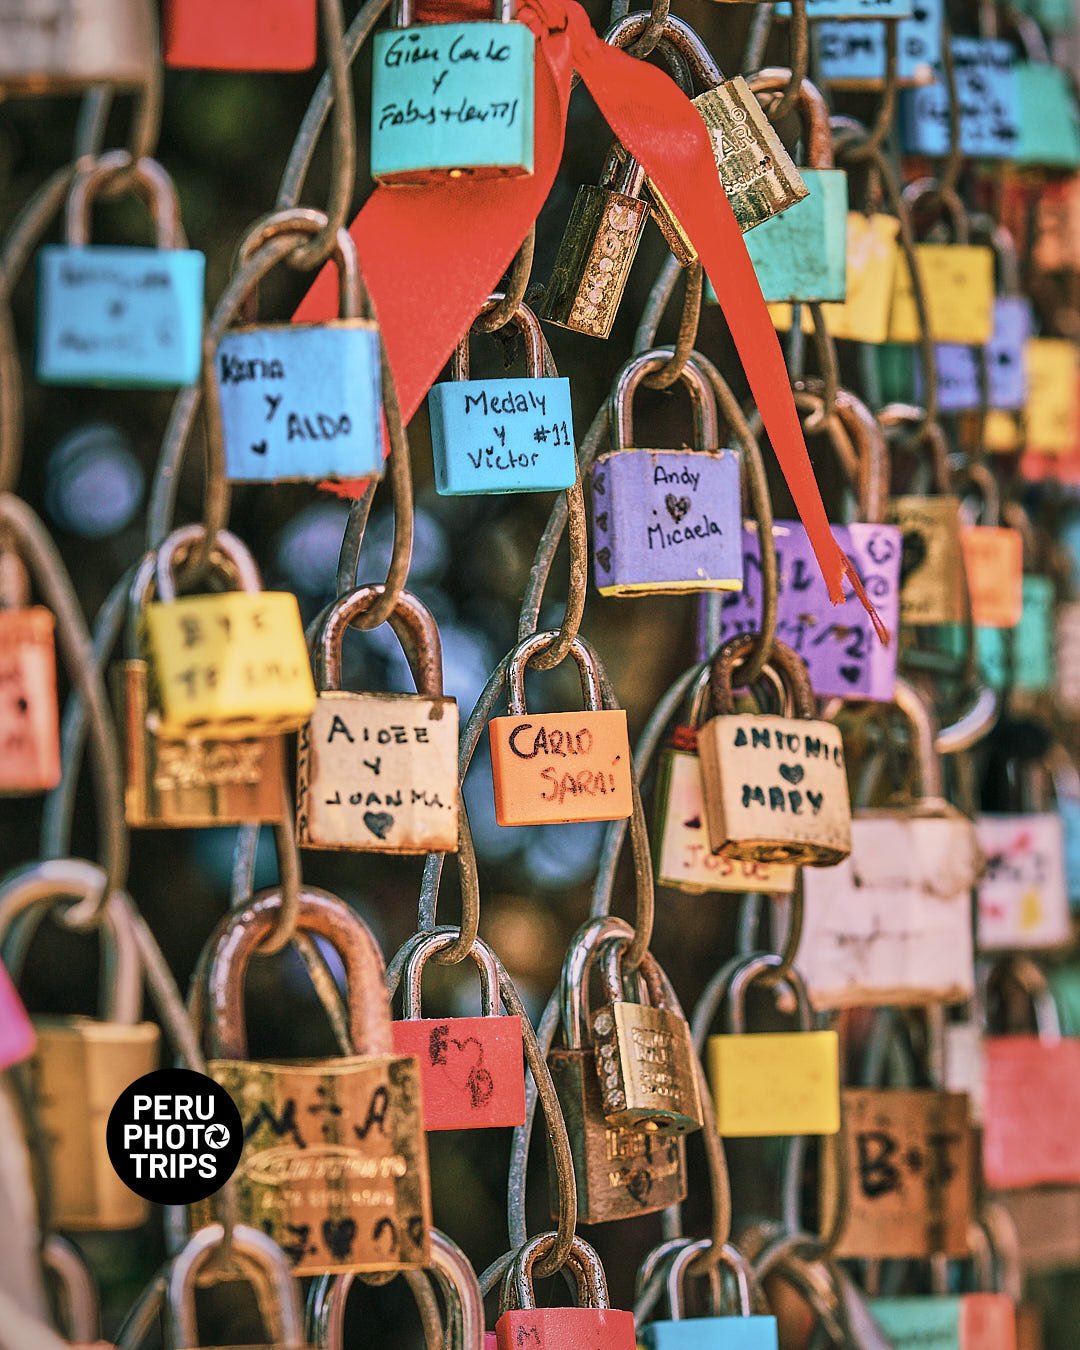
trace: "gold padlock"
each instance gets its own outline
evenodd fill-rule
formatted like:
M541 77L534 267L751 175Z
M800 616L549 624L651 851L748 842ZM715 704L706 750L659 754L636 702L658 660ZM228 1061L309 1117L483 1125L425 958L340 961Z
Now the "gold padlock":
M107 1118L120 1093L132 1082L157 1067L160 1034L157 1025L140 1021L142 1002L142 968L135 932L122 894L114 893L105 901L101 913L101 934L106 956L105 968L115 976L103 989L100 1017L54 1016L34 1018L38 1046L27 1068L33 1108L46 1146L52 1221L59 1229L96 1231L134 1228L146 1221L150 1204L125 1186L111 1165L106 1145ZM17 928L56 906L61 909L66 926L75 927L81 916L70 901L95 902L108 885L106 873L98 865L75 858L41 862L10 874L0 886L0 946L8 965L17 966L26 946Z
M155 25L152 8L142 0L38 0L28 3L0 5L0 94L54 95L76 93L102 83L126 90L150 84L158 58Z
M149 667L145 660L132 657L117 664L112 673L113 697L124 745L125 817L130 826L157 828L201 828L248 823L276 823L284 816L284 742L281 736L254 737L238 740L169 737L161 732L159 711L152 705ZM213 572L250 590L258 590L258 572L246 547L231 532L219 531L209 559ZM138 631L145 606L153 591L157 556L149 553L138 567L131 588L127 644L129 651L137 650ZM202 538L202 526L184 526L170 536L180 558Z
M204 955L210 1004L208 1072L231 1094L244 1124L245 1147L234 1181L241 1220L258 1224L281 1245L297 1275L401 1269L428 1265L431 1212L427 1143L423 1128L420 1070L415 1057L393 1054L390 1009L382 957L369 929L348 905L326 892L305 887L299 894L298 929L320 935L337 951L345 967L353 1055L325 1060L249 1060L244 1019L244 984L248 966L261 942L271 933L283 906L280 891L265 892L221 922ZM196 1221L209 1216L209 1201L193 1207Z

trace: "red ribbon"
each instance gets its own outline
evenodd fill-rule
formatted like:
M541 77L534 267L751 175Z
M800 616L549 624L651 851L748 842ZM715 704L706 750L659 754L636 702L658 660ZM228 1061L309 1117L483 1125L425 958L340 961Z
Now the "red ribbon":
M516 16L537 34L534 174L530 177L444 180L420 187L377 187L350 228L383 335L404 419L408 422L511 261L549 194L562 157L572 71L576 68L617 138L644 168L683 225L698 252L727 319L754 398L834 603L843 600L842 580L846 576L887 640L854 569L833 538L807 453L782 353L736 220L718 178L708 129L685 95L664 71L629 56L598 37L578 0L521 0ZM325 268L296 312L296 320L312 321L336 314L336 278ZM343 485L350 496L356 485Z

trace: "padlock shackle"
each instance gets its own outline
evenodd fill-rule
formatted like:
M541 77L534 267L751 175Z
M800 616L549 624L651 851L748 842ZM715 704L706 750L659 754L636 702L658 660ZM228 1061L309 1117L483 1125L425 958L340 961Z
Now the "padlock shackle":
M722 644L712 659L710 670L710 715L731 715L734 711L734 674L751 653L761 637L756 632L736 635ZM807 667L790 646L778 640L774 640L768 654L766 666L770 667L791 699L792 711L783 715L809 719L814 717L815 701Z
M248 546L230 531L221 528L215 534L210 562L223 558L228 560L230 566L228 570L220 563L213 567L213 574L227 581L229 588L258 593L262 587L261 574ZM180 527L172 531L156 550L154 582L157 601L171 602L177 599L176 575L178 567L195 543L201 541L205 535L205 526L196 523Z
M730 1026L732 1034L746 1034L746 998L750 988L758 979L783 967L783 957L774 953L752 955L735 965L728 979L727 996L730 1009ZM795 998L799 1031L813 1030L813 1014L808 994L802 978L794 967L789 967L777 982L777 987L786 987Z
M376 1056L393 1054L391 1019L382 955L372 933L359 915L332 893L304 885L298 895L297 930L321 936L335 949L344 964L350 1035L355 1055ZM275 931L283 905L281 889L272 887L225 917L210 940L207 969L210 1057L216 1059L247 1060L248 1046L244 1012L244 990L248 967L260 944Z
M649 1251L639 1267L635 1277L635 1319L643 1324L657 1301L658 1292L649 1293L648 1302L643 1305L643 1300L658 1271L667 1264L678 1251L695 1241L685 1236L680 1236L664 1240ZM703 1275L709 1280L710 1306L714 1311L722 1306L722 1279L718 1264L710 1263ZM672 1320L680 1320L681 1310L671 1312Z
M504 326L514 325L525 341L526 378L537 379L545 377L546 355L546 342L539 320L533 310L522 302L516 308ZM451 379L458 381L468 381L470 377L470 341L473 331L471 327L462 337L455 348L451 365ZM505 298L503 292L494 292L483 305L477 317L482 318L493 311Z
M524 684L525 669L533 658L550 648L560 636L558 632L551 630L534 634L520 642L510 655L507 670L508 702L509 715L518 716L527 713ZM578 665L585 711L598 711L603 709L603 698L596 655L590 644L578 634L572 642L568 651Z
M984 1004L988 1004L990 987L995 981L1011 981L1030 1001L1038 1038L1051 1044L1058 1041L1063 1037L1059 1011L1047 978L1036 962L1030 957L1016 953L988 966L985 975L983 994Z
M413 0L393 0L390 10L390 28L404 28L413 25ZM517 7L516 0L494 0L492 17L495 21L507 23L514 21Z
M402 1003L402 1015L405 1020L421 1019L421 992L424 967L430 957L455 945L460 935L456 932L418 934L406 944L408 951L401 973ZM468 951L480 975L482 1017L495 1017L500 1015L499 977L495 954L483 940L477 937Z
M722 84L725 78L721 69L699 34L687 23L669 12L664 19L661 38L677 51L685 60L692 76L704 90L711 90ZM604 35L605 43L624 49L638 39L653 16L649 11L638 10L619 19L607 29Z
M953 491L953 476L949 461L949 444L944 431L938 422L927 420L924 410L913 404L894 402L883 407L877 414L877 420L886 433L893 430L916 429L920 432L919 443L929 450L929 466L937 493L949 496ZM923 468L928 467L924 458Z
M932 177L924 177L912 181L903 188L900 199L908 208L912 221L913 233L915 224L914 215L925 201L937 206L939 218L947 219L952 229L952 242L956 244L967 244L970 240L970 222L964 202L954 188L945 186Z
M814 169L834 169L832 132L829 121L829 110L821 89L805 76L800 82L795 105L803 125L804 160L807 167ZM748 78L749 88L756 94L785 93L791 84L793 72L787 67L766 67Z
M258 253L282 234L294 234L304 237L314 237L326 229L330 221L324 212L305 207L295 207L285 210L272 212L263 217L252 226L238 247L234 271L238 271L252 262ZM336 232L329 260L338 268L339 318L374 320L373 303L362 277L357 247L348 230L343 227ZM257 288L253 288L242 303L242 318L244 323L255 323L257 316Z
M148 204L155 227L157 248L164 250L183 249L185 244L175 185L166 170L155 160L144 156L133 162L128 151L115 150L81 160L67 197L65 219L65 236L67 245L86 248L91 242L90 218L95 197L108 180L122 174L128 175L138 193Z
M605 1309L610 1307L606 1275L598 1254L584 1239L575 1234L566 1263L575 1278L577 1307ZM529 1239L519 1250L514 1258L504 1290L514 1299L514 1308L530 1311L536 1307L532 1273L536 1262L550 1253L559 1237L555 1232L546 1232Z
M967 496L972 495L976 496L979 503L974 519L968 523L991 527L999 527L1001 523L1001 503L1000 488L996 477L988 465L980 461L973 461L963 465L963 474L967 481L969 492L962 495L962 506Z
M689 1242L670 1257L665 1281L668 1303L673 1321L682 1319L683 1295L686 1279L691 1267L699 1257L712 1250L713 1242L707 1238ZM737 1316L748 1317L752 1315L751 1286L751 1274L749 1262L737 1248L726 1242L720 1250L717 1263L710 1266L709 1275L719 1275L720 1267L726 1267L734 1277L738 1307ZM721 1279L721 1300L714 1308L714 1315L722 1315L722 1283Z
M60 1320L66 1341L89 1347L100 1340L100 1303L94 1276L87 1262L73 1243L58 1234L52 1233L45 1238L41 1252L43 1266L52 1273L59 1287Z
M433 698L442 698L444 689L442 647L438 626L430 610L418 597L408 591L401 591L394 608L386 619L400 644L410 667L418 693ZM346 631L364 615L384 593L385 585L360 586L332 603L319 621L315 643L315 677L319 691L340 690L342 677L342 645Z
M616 451L634 447L632 403L635 393L645 377L670 363L670 351L650 350L631 358L618 373L610 399L612 449ZM716 401L711 382L692 355L687 358L678 378L690 394L693 419L695 449L713 450L719 447L719 425Z
M269 1236L245 1223L232 1226L230 1241L235 1254L258 1269L260 1276L259 1289L269 1288L274 1294L268 1315L273 1324L265 1329L273 1341L282 1350L304 1350L305 1345L302 1313L297 1285L282 1251ZM219 1223L213 1223L195 1232L172 1261L167 1279L165 1302L169 1328L169 1341L174 1347L193 1347L199 1344L195 1296L200 1272L224 1241L224 1227Z
M944 783L941 759L936 746L938 728L932 710L912 684L899 675L895 680L894 703L908 723L911 734L911 744L918 775L918 800L923 801L940 801L944 799Z
M640 196L645 180L645 171L642 165L626 151L619 141L615 139L610 148L598 181L600 187L624 196L635 198Z
M616 936L623 936L628 940L633 937L633 930L625 921L607 914L587 921L576 932L569 945L562 966L560 985L560 999L564 1046L570 1050L582 1050L586 1048L585 1036L589 1023L588 1003L590 974L599 948L606 939Z
M793 391L797 408L808 415L804 420L804 429L808 431L824 430L849 482L855 490L858 503L858 522L872 524L883 524L889 501L891 476L889 448L881 425L865 402L849 390L838 388L834 394L834 416L846 435L846 443L832 434L831 420L825 417L824 385L818 376L794 382Z

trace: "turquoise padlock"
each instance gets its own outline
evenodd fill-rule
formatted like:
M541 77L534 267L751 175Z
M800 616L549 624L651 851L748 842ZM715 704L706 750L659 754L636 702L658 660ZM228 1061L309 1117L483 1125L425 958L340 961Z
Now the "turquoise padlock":
M527 26L513 20L513 0L497 0L493 21L411 25L412 0L396 0L392 27L373 35L371 174L377 182L397 184L422 183L463 176L486 177L530 175L533 171L535 36Z
M1011 44L1002 40L962 36L951 38L951 48L959 113L959 147L962 154L982 158L1013 159L1020 141L1020 114L1014 50ZM910 153L939 156L948 154L950 142L950 112L947 88L940 71L933 83L901 94L900 107L903 148Z
M1055 667L1053 633L1055 600L1055 585L1049 577L1036 574L1024 574L1022 582L1022 611L1019 624L1013 629L977 627L974 634L978 667L986 683L995 690L1013 689L1029 693L1045 692L1052 687ZM963 630L954 626L942 627L943 645L952 655L961 656L964 648Z
M807 19L899 19L912 16L914 7L914 0L806 0ZM791 13L790 0L781 0L775 7L774 14L778 17L789 18Z
M226 331L217 347L215 371L220 399L227 479L236 482L315 481L383 477L382 394L379 334L361 278L356 246L344 228L337 235L334 258L339 274L339 319L320 323L249 324ZM240 264L251 261L268 241L269 230L259 223L240 249ZM318 212L293 212L299 229L315 230L327 219ZM275 221L275 234L289 225L289 215Z
M454 352L451 380L435 384L427 395L437 493L445 496L552 491L568 489L578 480L569 380L545 375L546 345L538 318L522 303L509 321L518 328L525 341L527 378L473 380L469 379L469 333L464 336ZM482 313L488 313L503 297L497 294L489 299Z
M1075 92L1069 73L1052 62L1041 29L1031 20L1017 15L1016 28L1028 59L1017 65L1015 73L1018 105L1019 138L1015 158L1019 165L1058 170L1073 170L1080 166L1080 125Z
M840 88L859 90L877 90L883 87L886 75L887 23L876 20L846 21L822 20L816 29L820 53L820 74L824 83ZM928 83L932 80L934 67L940 62L943 19L943 0L918 0L911 17L898 20L896 29L897 41L896 82L901 87Z
M41 249L38 265L37 379L46 384L84 386L175 388L193 384L199 377L202 357L204 254L182 247L183 235L174 183L156 161L144 157L133 163L125 151L103 154L76 175L67 199L65 243ZM156 248L92 245L89 241L90 213L95 195L108 181L129 172L136 187L149 202L158 240Z
M641 1350L779 1350L776 1318L769 1315L754 1315L751 1311L751 1276L749 1264L739 1250L728 1244L721 1249L719 1263L709 1275L711 1315L688 1318L683 1315L685 1282L690 1264L712 1246L709 1240L677 1240L658 1247L644 1263L638 1279L639 1295L663 1260L667 1263L666 1290L671 1320L650 1322L639 1330ZM720 1266L726 1267L732 1273L737 1293L737 1313L721 1316Z

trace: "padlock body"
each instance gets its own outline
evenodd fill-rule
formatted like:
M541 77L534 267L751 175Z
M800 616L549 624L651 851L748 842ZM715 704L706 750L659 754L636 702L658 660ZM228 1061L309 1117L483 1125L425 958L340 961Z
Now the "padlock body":
M942 625L961 623L964 616L964 556L961 542L960 499L951 495L928 496L911 494L892 498L888 512L890 521L900 528L902 540L900 619L904 625Z
M420 1068L423 1101L423 1126L426 1131L518 1126L525 1121L525 1093L521 1019L515 1015L442 1019L417 1018L393 1023L394 1053L415 1057Z
M625 709L612 710L512 715L491 719L489 728L496 820L502 826L626 819L632 812L630 752Z
M0 1070L5 1070L27 1059L33 1053L36 1043L36 1032L20 996L4 964L0 961Z
M762 222L746 239L746 245L766 302L841 302L846 296L846 227L848 212L847 174L841 170L804 168L800 171L809 193L787 210Z
M836 1134L840 1127L839 1054L836 1031L806 1031L794 1033L727 1034L710 1036L707 1043L707 1061L718 1132L725 1137L761 1137L800 1134Z
M1055 584L1051 578L1029 573L1022 578L1023 607L1018 625L1012 629L978 628L975 635L979 667L985 681L995 689L1013 688L1029 692L1048 690L1053 685L1056 661L1063 653L1055 654L1053 622L1055 603ZM963 635L958 631L954 637L958 650L962 650Z
M986 362L988 385L988 405L991 409L1017 411L1023 408L1026 396L1026 346L1033 328L1032 303L1024 296L999 296L993 302L993 334L986 348ZM939 410L948 413L979 410L980 405L980 377L978 352L969 346L940 344L935 349ZM923 380L921 366L915 363L916 397L923 398Z
M267 1062L211 1060L208 1073L229 1092L238 1107L244 1127L244 1150L234 1179L240 1220L268 1233L282 1247L296 1275L422 1267L429 1265L430 1187L419 1068L414 1059L379 1054L322 1061ZM210 1220L209 1201L192 1206L192 1223L197 1227Z
M700 764L698 754L668 747L663 751L657 777L656 813L659 824L659 845L655 853L657 884L697 895L708 892L745 892L788 893L795 888L796 868L789 864L771 864L750 860L726 858L712 853L708 841Z
M650 212L649 202L598 186L582 185L578 188L540 309L541 317L556 325L599 338L609 337Z
M1013 628L1020 622L1023 606L1023 538L1018 530L996 526L966 526L961 529L961 541L973 622L977 627Z
M149 728L148 665L139 659L121 662L113 674L114 703L123 740L125 781L124 794L125 818L129 826L156 828L202 828L250 823L275 823L284 819L285 748L280 736L225 741L163 738Z
M808 719L743 714L710 718L698 733L708 831L712 851L724 856L829 867L848 855L851 847L851 818L841 733L835 725Z
M342 320L316 324L279 324L228 330L218 345L216 361L224 440L227 478L237 482L312 481L383 477L383 451L379 335L375 324L362 320Z
M371 175L377 182L403 184L432 182L466 175L474 177L522 176L532 174L534 141L534 34L523 22L437 23L375 32L373 40Z
M1080 414L1080 394L1077 377L1078 368L1076 346L1071 340L1049 337L1033 337L1028 341L1025 351L1028 386L1024 414L1027 449L1051 455L1070 452L1076 443Z
M0 89L9 94L64 94L78 92L96 84L110 84L125 90L150 83L157 57L153 17L143 0L24 0L0 7Z
M911 17L913 10L912 0L807 0L807 17L813 19L847 19L890 18L901 19ZM778 17L789 17L791 12L790 0L779 0L775 12Z
M681 1135L662 1135L652 1131L615 1128L608 1124L603 1114L599 1080L592 1050L554 1049L549 1053L548 1065L567 1127L577 1190L579 1223L590 1224L636 1217L682 1202L688 1193L684 1141ZM559 1195L554 1161L549 1142L548 1161L550 1214L556 1220L559 1212Z
M297 71L310 69L315 63L317 38L317 0L232 0L227 6L212 0L166 0L163 17L164 61L168 67L236 71Z
M520 1350L522 1346L537 1350L629 1350L636 1350L636 1337L633 1313L606 1308L557 1307L528 1310L507 1310L496 1321L496 1337L498 1350Z
M528 378L501 380L442 381L431 387L428 400L436 490L441 495L469 495L516 492L558 491L574 486L577 474L570 385L566 378Z
M689 1027L684 1017L670 1010L619 1000L598 1009L592 1027L595 1062L601 1087L602 1110L607 1123L618 1128L641 1128L656 1133L684 1134L700 1129L703 1123L697 1081L696 1059Z
M910 1296L870 1299L870 1307L874 1316L896 1350L1017 1350L1015 1312L1011 1298L1003 1294L979 1293L955 1296Z
M641 1350L778 1350L777 1322L775 1317L763 1315L744 1316L703 1317L651 1323L641 1328L638 1334Z
M1063 822L1056 810L1037 813L1006 813L984 814L976 819L976 831L987 866L978 883L977 939L980 952L1024 949L1049 950L1070 944L1072 935L1065 872L1065 847Z
M312 714L316 698L296 596L287 592L229 592L182 597L166 603L156 602L147 605L143 619L158 734L182 739L189 735L226 740L285 732L302 726Z
M36 375L43 384L168 389L193 385L199 377L202 354L204 255L196 250L97 245L82 247L55 245L42 249L38 256L38 313Z
M676 591L737 590L743 585L738 454L734 451L625 449L598 456L591 474L596 589L603 595L628 596Z
M1058 1041L1042 1040L1035 1035L989 1036L986 1041L986 1092L983 1135L983 1170L988 1187L1004 1189L1036 1186L1080 1184L1080 1137L1074 1125L1080 1116L1080 1039L1067 1037Z
M967 1097L963 1094L922 1089L843 1089L844 1139L841 1164L846 1176L848 1207L837 1250L838 1256L879 1258L924 1257L938 1251L956 1257L967 1255L974 1177ZM825 1161L822 1182L823 1219L828 1226L833 1221L839 1190L835 1157L831 1152Z
M989 341L993 332L993 254L989 248L981 245L917 243L915 249L927 306L930 336L935 342L983 345ZM897 255L889 335L889 341L915 344L920 338L920 326L907 259L902 253Z
M1019 135L1014 158L1018 164L1063 170L1074 170L1080 166L1080 126L1078 122L1076 98L1068 73L1053 64L1038 62L1021 62L1016 66L1014 76L1017 92Z
M806 663L814 690L819 696L889 701L894 695L898 643L881 644L866 609L852 591L841 604L833 607L804 526L799 521L775 523L772 535L778 566L777 638L791 646ZM900 530L894 524L833 526L833 537L855 567L885 627L893 634L898 627L902 546ZM743 529L743 568L747 583L740 593L725 598L721 619L721 642L742 633L760 631L762 597L760 536L755 525ZM813 625L807 624L807 615L826 616Z
M17 794L47 791L57 786L61 775L59 722L56 681L55 624L53 614L42 605L22 608L0 609L0 794Z
M804 915L797 964L816 1010L864 1006L948 1004L966 1001L974 990L974 959L971 926L971 895L981 860L972 822L960 813L944 807L946 814L906 815L882 810L857 813L852 823L852 854L835 868L804 873Z
M1020 112L1013 45L996 39L959 36L951 38L951 47L959 119L958 138L961 154L987 159L1014 158L1020 138ZM941 156L948 154L950 143L950 110L947 84L939 73L933 83L904 93L900 97L900 121L904 146L908 153Z
M875 91L884 85L887 68L886 23L875 20L840 22L826 20L818 25L821 79L827 84L844 89ZM927 0L913 8L912 16L900 19L897 26L896 79L900 87L927 84L934 78L934 67L941 58L943 0Z
M160 1032L154 1024L121 1025L83 1017L34 1018L38 1044L30 1066L33 1091L43 1140L48 1150L51 1220L59 1230L117 1230L138 1227L149 1217L150 1204L127 1188L112 1167L106 1145L106 1123L117 1098L131 1082L158 1067Z
M299 733L297 766L297 839L302 847L411 854L457 851L459 796L457 769L459 717L456 699L421 695L324 691L319 694L312 717Z

